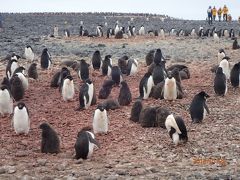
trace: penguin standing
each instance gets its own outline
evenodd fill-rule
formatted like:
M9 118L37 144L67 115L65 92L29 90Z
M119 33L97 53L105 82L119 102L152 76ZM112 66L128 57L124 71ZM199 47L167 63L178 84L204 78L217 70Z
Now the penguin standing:
M101 99L108 99L106 98L110 95L113 85L116 83L112 80L105 80L103 83L103 84L99 92L98 98Z
M139 121L139 117L142 109L143 107L141 99L137 99L134 103L132 107L131 112L130 120L134 122L138 122Z
M87 80L89 77L89 65L90 64L86 63L86 61L82 59L81 61L80 59L80 66L78 70L78 77L83 81Z
M49 53L47 48L44 48L41 55L41 62L40 60L41 64L41 68L44 69L49 69L51 66L52 62L50 53Z
M227 91L227 80L225 74L224 75L223 71L221 67L218 67L214 80L214 90L216 94L222 96L226 95Z
M138 69L138 63L136 59L130 59L129 61L128 59L127 68L127 75L130 76L135 75L137 73Z
M103 61L101 69L103 77L104 76L105 76L111 73L112 72L107 72L111 69L110 66L112 66L112 62L111 55L106 55L104 60Z
M102 26L100 25L98 25L96 29L96 33L98 37L103 37L103 33Z
M163 28L161 28L160 31L160 36L163 38L165 38L165 33Z
M226 56L225 56L219 64L219 67L221 67L223 71L223 72L226 76L227 80L229 80L230 76L230 65L229 60L230 58Z
M34 59L34 53L32 47L29 45L28 44L25 48L24 55L27 60L33 61Z
M171 77L167 77L165 80L163 90L163 98L167 100L176 100L178 96L177 87L176 81L175 78Z
M74 86L73 79L71 75L68 75L63 81L62 88L61 88L63 100L66 101L68 101L73 100L73 99L75 92Z
M109 120L107 116L107 112L105 108L104 110L104 107L100 105L100 107L99 105L95 111L93 119L93 130L94 134L99 133L106 133L108 132L108 128Z
M100 51L98 50L96 51L95 51L93 55L91 60L92 66L94 70L99 70L101 68L102 62L102 57L101 59Z
M140 36L145 35L145 29L143 25L142 25L139 30L139 34Z
M66 67L62 67L61 71L56 72L52 78L51 81L51 85L49 86L54 87L60 87L59 91L60 89L61 91L61 86L65 77L71 74L70 73L70 72L68 68Z
M198 123L202 122L203 119L205 119L207 112L209 115L209 110L206 103L206 99L210 96L203 91L202 91L196 95L195 96L192 101L190 105L189 111L190 109L190 115L193 123Z
M29 68L28 71L28 77L36 80L37 79L38 79L37 64L36 63L32 63Z
M151 92L152 88L154 85L152 74L149 72L147 72L141 80L139 86L139 88L140 98L145 99L147 99L149 96Z
M108 110L107 111L111 109L112 110L119 109L120 107L120 105L118 101L114 99L108 99L104 101L100 104L100 105L104 107L104 109Z
M240 86L240 62L239 62L235 64L232 69L230 73L230 81L233 87L235 87L235 88Z
M76 110L87 109L92 103L92 102L94 94L94 88L93 84L91 80L87 79L84 84L80 87L79 97L79 101L80 105L78 109Z
M173 141L174 144L177 145L182 142L186 143L188 140L187 130L184 122L182 118L178 116L176 117L175 117L171 114L166 118L165 125L170 136Z
M113 29L112 28L108 28L107 31L107 38L111 38L113 35Z
M118 101L121 106L126 106L130 104L132 100L132 97L131 92L129 88L127 83L125 82L127 81L122 81L121 84L120 92L118 97Z
M232 49L235 50L240 48L240 47L236 38L235 39L233 43Z
M14 74L18 76L22 83L24 90L25 92L27 90L29 85L28 80L28 79L23 73L19 72L18 73Z
M18 61L15 59L10 59L8 62L8 63L6 67L6 75L9 80L12 76L14 72L19 66Z
M70 33L69 29L65 29L64 32L65 37L70 37Z
M6 115L4 114L10 114L8 115L12 114L13 110L13 101L9 90L7 86L6 85L2 85L0 88L0 112L2 117Z
M155 50L150 50L146 56L145 58L146 64L147 66L151 65L154 59Z
M153 77L154 85L156 85L161 82L164 81L167 76L164 65L164 61L162 61L162 62L154 67L152 74Z
M220 63L220 62L226 55L225 51L223 50L225 49L219 49L218 53L217 57L218 55L218 63Z
M28 108L26 106L23 102L19 102L15 108L14 109L13 122L13 126L16 133L16 134L20 134L25 133L23 134L27 135L30 129L30 124Z
M14 100L17 101L21 100L23 97L25 92L24 89L21 79L15 74L11 79L10 81L11 87L11 93L12 95Z
M158 65L163 61L163 56L161 50L162 49L157 49L154 55L154 62L157 66Z
M121 57L118 61L118 65L122 73L123 74L127 74L128 62L127 64L129 57L125 55L126 56Z
M76 142L74 147L75 149L76 154L75 157L77 159L81 159L79 158L85 159L90 158L92 156L93 152L95 146L99 148L99 144L98 143L95 139L95 137L93 133L89 131L82 130L78 133Z
M113 66L111 70L111 78L115 83L116 85L120 85L118 84L122 81L123 77L122 79L122 74L120 68L117 66Z
M42 129L42 133L41 148L41 153L59 153L60 151L60 141L58 136L56 132L50 125L46 123L42 123L39 128Z

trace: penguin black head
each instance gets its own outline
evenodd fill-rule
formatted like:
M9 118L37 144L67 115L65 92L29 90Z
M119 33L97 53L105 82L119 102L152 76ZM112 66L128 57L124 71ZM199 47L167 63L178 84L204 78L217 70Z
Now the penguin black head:
M32 63L32 66L37 67L37 63Z
M201 91L198 95L204 98L205 99L210 97L205 91Z
M156 52L161 53L162 53L160 48L159 47L156 51Z
M101 51L97 50L96 49L95 54L99 55L101 53L99 52Z
M86 79L85 82L88 84L92 84L92 81L90 79Z
M102 113L105 109L105 107L103 105L99 104L97 107L97 109L99 109Z
M18 55L17 56L14 52L11 57L12 60L17 60L21 58L22 57Z
M93 130L92 126L88 126L84 127L78 132L77 137L79 137L82 132L89 131L91 132Z
M43 49L43 53L45 53L49 50L46 48L45 48Z
M223 71L222 67L218 67L216 73L217 74L222 74L223 72Z
M153 74L150 72L146 72L148 73L145 73L144 77L148 77L147 78L151 76Z
M222 60L225 59L228 61L230 58L231 57L226 56L225 57L224 56Z
M8 90L8 87L5 85L1 85L0 88L2 91L6 89Z
M109 55L106 55L105 58L105 60L109 59L113 56Z
M26 105L22 102L19 102L17 105L19 109L23 109L25 106Z
M70 75L67 75L65 78L65 79L69 79L71 82L73 79L74 78Z
M225 53L224 49L219 49L219 53L223 53L221 52Z
M28 48L32 49L33 48L29 45L27 45L26 48Z
M47 123L43 123L38 127L43 130L51 129L50 125Z

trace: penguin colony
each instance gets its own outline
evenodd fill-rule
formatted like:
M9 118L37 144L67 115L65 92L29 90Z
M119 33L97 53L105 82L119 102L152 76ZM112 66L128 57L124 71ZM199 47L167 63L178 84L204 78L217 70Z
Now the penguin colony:
M125 76L135 76L138 74L139 62L135 59L124 56L119 59L117 63L113 63L112 55L105 55L104 59L98 49L93 53L90 64L82 58L77 64L70 63L69 67L65 66L55 73L49 83L49 87L54 88L59 88L59 95L64 103L78 99L78 107L74 107L78 114L92 106L98 104L91 118L92 128L83 127L76 135L76 142L74 146L75 154L76 159L85 159L90 158L93 154L94 148L100 148L100 144L94 136L100 133L108 137L108 132L111 131L111 122L115 119L108 119L108 111L115 110L124 106L128 106L131 110L129 119L134 122L139 123L143 127L158 127L168 133L173 144L176 145L188 142L188 129L185 124L185 119L178 115L178 112L171 112L168 108L157 106L145 106L144 101L151 99L162 99L166 101L176 102L186 96L181 81L190 78L190 73L188 67L184 65L178 64L173 65L166 68L166 61L160 48L150 51L146 56L146 64L148 67L143 77L142 76L138 87L139 97L133 97ZM2 81L0 89L0 112L2 117L12 115L12 125L16 134L21 135L21 134L28 135L31 131L31 109L23 101L31 83L27 80L31 78L37 80L43 71L48 71L53 66L54 62L48 49L44 48L40 57L40 62L33 62L36 57L31 46L27 45L25 49L24 56L30 63L27 69L20 65L20 55L12 54L7 63L5 76ZM213 88L216 95L221 96L226 96L229 83L235 88L240 87L240 63L236 63L231 70L230 59L221 48L218 53L218 62L213 83ZM53 126L46 122L42 122L39 126L41 130L41 145L40 149L42 153L57 153L61 152L61 143L60 136L55 130ZM204 91L198 91L189 103L189 107L188 111L193 123L200 123L206 120L206 116L210 113L207 103L207 99L211 97ZM195 28L188 35L201 37L208 36L213 36L215 41L219 42L219 38L227 31L218 30L214 29L205 31L201 28L197 34ZM124 27L120 27L117 22L114 29L108 29L107 37L109 38L113 35L122 37L126 32ZM97 71L106 80L102 82L101 88L96 93L93 71ZM110 99L112 88L119 89L119 95L117 99ZM103 26L98 25L96 29L96 36L103 37ZM130 36L135 36L135 26L128 26L127 33ZM139 35L144 36L147 32L142 24L138 32ZM89 33L81 25L80 32L81 37ZM175 33L179 36L187 35L185 31L181 30ZM239 47L235 39L233 49L238 49ZM160 35L165 38L164 29L161 28ZM65 30L66 37L70 37L70 30ZM107 99L99 104L97 98L100 99ZM234 33L230 32L229 37L234 38ZM172 29L169 34L173 34L177 30ZM158 35L158 32L154 32L154 36ZM76 89L80 89L77 96ZM77 75L78 79L76 79L73 73ZM77 81L81 82L79 87Z

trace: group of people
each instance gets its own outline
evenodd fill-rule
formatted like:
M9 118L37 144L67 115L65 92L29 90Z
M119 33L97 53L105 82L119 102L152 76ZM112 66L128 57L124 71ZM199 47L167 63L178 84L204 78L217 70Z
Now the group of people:
M215 6L212 8L210 5L207 11L208 17L208 23L211 24L212 24L213 21L216 21L216 17L218 14L218 19L220 23L222 17L223 15L223 21L231 21L232 19L231 15L229 14L228 13L229 10L228 9L226 5L225 4L223 8L221 8L221 7L217 10Z

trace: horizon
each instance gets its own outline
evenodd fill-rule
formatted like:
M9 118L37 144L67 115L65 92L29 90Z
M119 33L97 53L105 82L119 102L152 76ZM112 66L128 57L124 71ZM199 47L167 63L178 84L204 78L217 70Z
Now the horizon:
M182 0L181 2L174 0L169 0L164 3L160 1L155 2L155 0L148 0L146 4L146 2L130 2L126 0L122 0L119 2L113 3L112 0L106 0L102 1L96 0L90 0L82 2L75 0L70 1L62 0L54 0L50 1L46 0L39 1L25 0L20 1L18 0L9 0L8 3L1 4L0 9L0 13L121 13L152 14L163 15L178 19L191 20L205 20L207 16L207 8L210 6L216 6L216 8L222 7L226 4L229 9L229 12L232 16L233 20L237 20L240 15L238 12L238 7L240 7L240 2L235 1L230 3L224 0L213 0L210 5L208 0L204 0L195 2L191 0ZM7 6L10 4L14 4L14 6Z

